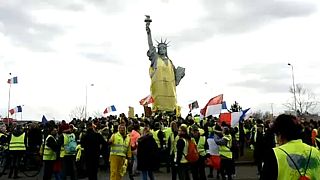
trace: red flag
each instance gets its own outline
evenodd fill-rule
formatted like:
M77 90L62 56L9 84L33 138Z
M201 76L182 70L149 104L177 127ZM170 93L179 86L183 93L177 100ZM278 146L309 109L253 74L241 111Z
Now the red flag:
M151 95L148 95L148 96L144 98L139 101L140 105L144 105L142 106L147 105L155 102L154 101L154 100Z
M223 94L221 94L219 95L214 97L210 99L203 109L200 110L200 112L203 116L214 115L211 113L215 113L218 107L221 111L223 99ZM209 108L213 110L211 111L213 112L207 112L208 107ZM217 105L219 106L214 106Z

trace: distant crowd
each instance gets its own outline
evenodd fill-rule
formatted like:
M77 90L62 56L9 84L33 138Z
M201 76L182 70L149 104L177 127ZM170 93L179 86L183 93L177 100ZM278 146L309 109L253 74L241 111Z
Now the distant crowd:
M88 177L89 180L96 180L99 168L109 172L111 180L121 179L127 174L131 180L140 177L144 180L156 178L153 173L159 171L160 167L165 167L167 173L171 173L172 180L178 179L182 180L186 179L203 180L214 177L214 170L216 179L232 179L236 176L235 161L249 151L253 151L253 159L257 167L257 173L261 179L266 179L272 175L265 172L273 172L274 165L269 166L271 157L278 157L275 150L271 156L269 152L285 143L277 136L282 133L287 133L281 137L286 137L287 141L292 140L291 134L281 128L278 122L280 117L281 122L288 121L287 128L297 132L299 136L293 138L300 139L305 144L319 149L320 141L319 134L320 122L312 120L304 121L290 115L281 115L275 120L255 119L251 117L242 121L233 128L225 122L220 122L218 118L210 116L205 118L188 114L185 118L162 114L146 117L137 115L133 118L128 118L124 113L117 116L111 116L99 118L91 118L87 120L73 119L68 123L63 119L59 124L52 120L46 123L34 122L22 124L13 123L0 125L0 134L1 153L5 159L5 164L0 175L8 174L8 178L19 178L19 163L25 152L30 151L39 153L43 160L43 180L54 178L58 180L65 179L69 176L73 179L79 179ZM277 170L278 178L281 171ZM206 175L206 168L210 169ZM291 120L293 124L290 126Z

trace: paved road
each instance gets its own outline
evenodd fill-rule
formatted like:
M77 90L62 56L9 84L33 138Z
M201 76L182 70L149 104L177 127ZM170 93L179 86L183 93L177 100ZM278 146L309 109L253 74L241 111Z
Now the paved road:
M238 165L236 168L236 177L233 179L238 180L258 180L258 176L256 174L256 167L251 165ZM162 172L160 173L155 173L155 176L157 180L170 180L171 178L171 174L165 173L165 169L161 169ZM101 180L108 180L109 178L109 173L105 171L99 171L98 175L98 179ZM41 180L42 178L42 173L36 177L30 178L28 178L21 175L24 175L20 173L19 175L22 176L21 180ZM2 176L4 177L0 177L1 180L4 180L8 179L7 176ZM129 180L128 176L125 176L124 180ZM142 178L140 177L136 177L134 178L139 180ZM215 178L207 178L209 179L207 180L215 180ZM216 173L214 170L214 177L215 177ZM88 178L83 178L85 179L81 179L81 180L85 180Z

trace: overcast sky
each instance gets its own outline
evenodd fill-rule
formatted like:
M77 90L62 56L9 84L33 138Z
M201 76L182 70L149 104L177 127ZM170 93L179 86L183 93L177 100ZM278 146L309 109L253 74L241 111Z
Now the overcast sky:
M144 15L149 14L153 21L150 25L154 41L165 37L171 42L167 52L174 65L186 67L186 75L177 88L178 102L183 108L183 116L188 112L187 104L197 99L201 108L213 96L223 93L229 107L236 100L245 108L252 108L252 111L271 111L271 103L273 103L274 113L279 113L285 110L283 104L293 99L288 90L292 83L290 62L294 68L295 81L310 89L320 98L319 74L320 66L320 19L320 0L139 0L135 1L129 0L79 0L75 1L55 0L0 0L0 115L7 116L9 87L6 82L10 73L18 78L19 83L11 86L10 108L23 104L23 119L41 120L43 114L49 119L70 119L69 114L76 106L85 106L86 90L87 86L88 113L101 112L108 106L115 105L119 113L128 111L128 106L134 106L136 114L144 111L138 101L149 94L150 80L148 74L150 63L146 54L148 47L145 28ZM20 114L16 117L20 120Z

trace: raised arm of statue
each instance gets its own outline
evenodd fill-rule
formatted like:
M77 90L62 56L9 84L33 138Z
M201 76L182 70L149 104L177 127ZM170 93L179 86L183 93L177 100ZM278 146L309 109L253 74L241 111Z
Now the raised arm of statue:
M149 51L150 51L154 48L152 40L151 30L150 27L150 23L153 21L151 20L149 15L146 15L146 20L145 18L146 26L146 30L148 38Z

